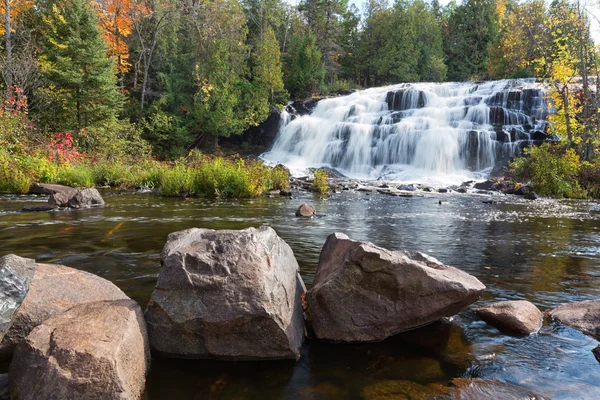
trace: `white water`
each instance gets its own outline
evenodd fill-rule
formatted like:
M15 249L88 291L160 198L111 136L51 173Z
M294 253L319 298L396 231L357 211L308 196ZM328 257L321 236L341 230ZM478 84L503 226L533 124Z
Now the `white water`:
M455 184L471 179L483 179L500 157L512 156L518 151L522 141L528 141L534 131L544 131L545 108L540 85L533 80L512 80L480 83L451 83L437 84L427 83L403 84L359 91L350 95L320 101L310 115L293 118L284 110L280 131L272 150L262 155L267 162L284 164L296 175L305 175L309 168L326 167L335 168L350 178L434 184Z

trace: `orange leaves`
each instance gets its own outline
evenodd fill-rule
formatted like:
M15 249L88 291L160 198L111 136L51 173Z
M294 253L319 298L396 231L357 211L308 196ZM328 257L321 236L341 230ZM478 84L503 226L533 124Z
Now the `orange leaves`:
M18 21L20 14L21 16L24 12L33 7L33 0L0 0L0 21L3 21L0 25L0 35L5 35L5 27L4 23L6 11L6 6L8 1L10 8L10 14L13 26L15 25L15 21Z
M140 1L132 0L96 0L95 3L100 19L100 27L104 31L103 36L109 47L109 55L114 57L119 71L123 73L128 71L131 65L128 60L129 58L129 49L125 39L132 33L135 22L151 13L150 9Z

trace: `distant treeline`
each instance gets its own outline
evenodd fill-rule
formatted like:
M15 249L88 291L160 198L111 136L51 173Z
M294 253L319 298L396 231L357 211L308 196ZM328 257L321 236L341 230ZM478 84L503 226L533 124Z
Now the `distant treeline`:
M564 81L581 73L583 63L591 75L596 65L595 48L589 32L589 15L579 1L555 0L548 4L543 0L467 0L442 7L438 1L369 0L362 11L345 0L302 0L297 7L284 0L1 0L2 72L7 97L3 112L28 112L26 120L0 126L0 143L23 140L45 142L57 132L71 132L78 150L116 154L129 153L151 146L155 155L165 159L184 154L191 144L215 145L217 137L235 135L265 120L273 107L279 108L291 99L348 89L404 82L535 77Z

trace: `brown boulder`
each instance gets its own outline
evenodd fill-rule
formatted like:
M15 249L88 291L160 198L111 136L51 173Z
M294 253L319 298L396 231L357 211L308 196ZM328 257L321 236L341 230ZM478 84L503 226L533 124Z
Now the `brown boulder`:
M191 229L170 234L162 253L162 268L146 312L151 348L164 355L185 358L256 359L298 358L304 334L304 322L301 296L306 292L298 272L298 264L290 247L268 226L237 231L225 230Z
M99 206L104 206L105 202L100 194L97 189L93 188L87 188L89 189L78 190L76 194L68 200L68 206L72 208L87 208Z
M445 266L435 259L422 253L402 251L388 251L371 243L354 241L339 232L328 237L321 253L313 286L307 294L311 322L317 338L335 341L356 342L380 341L397 333L428 324L443 317L454 315L479 298L485 289L484 285L474 277L453 267Z
M316 215L316 209L313 207L307 204L302 204L297 210L295 214L298 217L311 217L315 215Z
M35 261L31 259L22 258L12 254L0 257L0 343L11 326L13 322L13 318L20 307L28 292L35 270Z
M538 308L530 302L521 300L515 301L503 301L494 303L477 309L476 312L484 321L502 330L514 333L526 335L537 332L541 328L543 320L542 314Z
M140 399L145 386L145 377L150 365L150 355L143 314L137 303L131 299L89 303L77 306L62 314L51 317L38 326L18 345L9 371L11 396L21 399Z
M60 314L77 305L90 302L108 300L129 299L120 289L110 282L98 276L82 271L59 265L37 263L34 276L28 293L14 317L12 325L0 345L0 359L5 359L11 356L15 346L21 341L37 326L52 315Z
M583 332L600 340L600 300L586 300L562 305L548 312L551 318L563 324L582 331Z

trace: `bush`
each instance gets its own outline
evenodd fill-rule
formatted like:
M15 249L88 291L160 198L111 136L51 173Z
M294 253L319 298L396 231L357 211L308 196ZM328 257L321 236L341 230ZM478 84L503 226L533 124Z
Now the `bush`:
M580 170L579 177L579 181L583 187L587 192L588 196L595 198L600 198L600 161L596 161L595 163L586 162L582 163Z
M328 173L325 171L320 169L315 171L314 172L314 179L312 185L316 192L323 194L328 192L329 188L328 181Z
M534 190L540 194L557 197L578 198L586 197L586 193L581 187L578 181L580 169L580 162L579 157L573 149L567 148L562 145L556 145L545 143L540 146L533 147L526 149L524 157L520 157L510 165L511 171L518 179L525 181L530 181L534 188Z
M91 187L95 185L94 172L92 168L84 163L74 164L66 163L59 166L56 176L53 183L76 187Z

